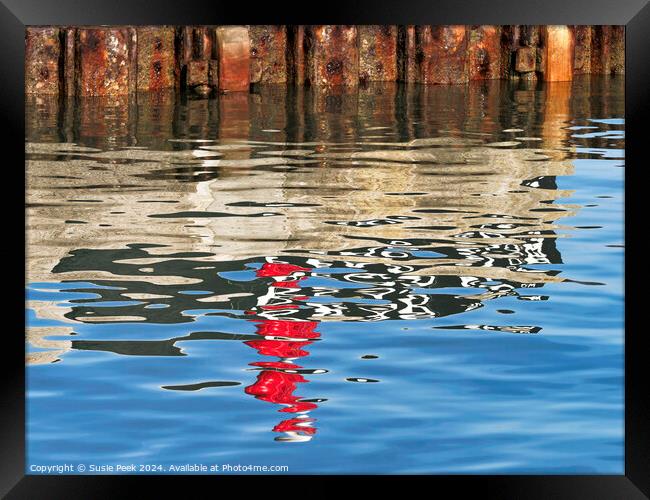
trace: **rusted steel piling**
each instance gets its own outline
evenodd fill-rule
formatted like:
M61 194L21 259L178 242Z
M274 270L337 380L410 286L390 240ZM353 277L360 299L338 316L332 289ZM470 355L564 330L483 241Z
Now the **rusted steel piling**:
M287 65L287 82L297 85L303 85L305 82L305 45L306 41L305 32L305 27L301 25L291 25L287 27L287 51L286 55Z
M611 35L612 31L610 26L594 26L592 33L591 69L592 73L599 74L605 74L610 71L611 55L610 57L611 47Z
M260 26L250 26L248 30L250 41L250 83L287 83L287 31L286 26L278 25L262 25Z
M325 88L366 86L374 81L456 85L478 80L505 79L567 81L580 74L624 74L624 26L453 25L449 26L408 25L364 26L340 25L254 25L250 26L83 26L35 26L26 28L25 90L27 94L94 96L124 95L142 91L153 92L188 90L200 95L249 91L252 85L308 85Z
M179 29L178 36L178 69L180 76L180 86L201 95L207 95L217 86L216 79L210 77L212 68L214 73L218 67L218 63L213 57L216 51L215 46L215 33L214 28L203 26L184 26Z
M514 66L514 71L511 72L510 77L518 78L522 80L531 81L536 81L539 74L543 73L542 62L542 44L541 27L536 25L519 25L513 33L515 39Z
M398 26L398 52L397 56L398 66L398 81L407 83L410 82L416 82L417 76L416 47L416 40L415 25Z
M76 49L77 64L76 69L76 77L77 93L81 95L98 96L126 94L132 91L132 86L135 82L135 74L134 61L135 47L132 43L132 36L135 28L82 28L77 30Z
M574 27L574 36L575 40L574 55L574 74L589 74L591 71L591 62L592 40L593 26L581 26L579 25Z
M542 32L543 48L542 57L543 75L545 81L571 81L573 77L574 65L574 44L575 46L574 32L567 26L551 25L553 26L544 26Z
M468 27L463 25L452 25L448 26L424 26L416 28L416 35L417 51L416 59L419 63L417 79L421 84L459 84L468 82L469 78L468 65L469 56L468 47Z
M60 29L53 27L39 27L26 30L25 49L25 85L28 93L49 94L58 94L61 90L62 79L60 62L61 58Z
M317 26L309 26L305 31L305 39L303 45L305 52L305 82L312 85L325 87L334 86L357 86L359 78L359 53L357 41L357 26L343 25L319 25Z
M63 37L61 41L63 56L63 70L62 81L63 87L62 92L68 96L74 96L76 92L76 86L75 82L76 72L76 42L77 32L76 28L68 27L63 30Z
M469 53L469 80L480 80L497 79L501 78L503 63L501 40L501 27L487 25L472 27L470 32Z
M220 91L244 91L249 90L250 78L250 44L247 27L219 27L216 31L216 36L218 51L218 83Z
M611 57L610 74L625 74L625 30L624 26L611 26Z
M136 28L137 36L137 91L159 91L176 87L178 69L176 64L175 51L175 29L170 26L142 26Z
M360 82L365 83L377 81L397 81L397 40L398 36L397 31L397 26L381 25L358 26L359 66L359 78Z

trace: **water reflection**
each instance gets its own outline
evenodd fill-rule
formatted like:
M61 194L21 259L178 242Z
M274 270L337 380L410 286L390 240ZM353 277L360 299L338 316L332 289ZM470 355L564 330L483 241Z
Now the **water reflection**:
M328 397L306 385L337 368L306 362L311 350L328 341L323 325L333 322L363 323L429 321L432 331L543 335L544 320L519 324L507 316L550 298L546 286L574 282L598 287L600 280L584 281L564 272L564 260L558 241L576 228L563 221L582 209L557 179L573 175L580 148L592 155L622 147L621 125L596 123L599 134L576 133L592 117L624 115L621 81L587 77L571 83L515 85L496 81L457 87L380 85L328 92L268 87L255 94L231 94L208 100L168 95L137 95L137 99L89 98L69 102L34 96L27 105L29 306L46 326L34 320L28 336L31 364L63 362L70 351L106 352L122 356L192 357L192 346L207 341L235 341L253 349L247 370L254 371L255 380L211 380L210 375L176 384L162 378L157 387L183 395L243 385L243 393L278 407L284 418L273 426L277 441L309 442L317 433L316 410ZM151 340L139 334L138 325L181 325L173 337ZM196 324L215 317L238 321L237 331L206 330ZM492 302L508 304L486 322L477 323L470 314ZM103 324L129 328L127 338L101 338ZM340 373L340 380L381 386L382 379Z

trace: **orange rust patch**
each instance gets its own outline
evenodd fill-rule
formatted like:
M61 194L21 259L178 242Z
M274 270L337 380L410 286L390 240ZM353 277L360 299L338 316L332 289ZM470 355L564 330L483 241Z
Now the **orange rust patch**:
M287 42L287 30L286 26L278 25L249 26L251 64L251 68L256 67L255 71L251 70L251 83L285 83L287 80L287 64L286 60Z
M59 86L62 77L59 70L59 62L61 55L61 47L59 39L59 28L40 27L36 28L26 28L25 43L25 93L58 94L60 90Z
M310 27L306 30L305 57L306 71L309 83L316 86L357 86L359 77L359 55L357 41L357 26L345 25L319 25Z
M573 76L574 50L574 35L572 31L568 26L562 25L556 25L552 26L545 26L543 30L543 38L544 64L543 73L545 81L571 81Z
M248 34L248 30L244 27L219 27L216 31L218 54L219 87L220 91L245 91L249 90L250 77L250 47Z
M469 54L469 80L475 80L496 79L501 77L501 29L496 26L484 25L486 26L478 26L471 31Z
M468 31L465 25L451 25L449 26L420 26L417 38L418 50L417 58L420 63L419 72L419 82L426 84L454 84L465 83L469 80L468 65Z
M137 89L141 91L157 91L169 88L174 88L175 84L174 27L145 26L137 28Z
M78 57L78 73L77 86L79 95L116 95L129 93L129 45L130 35L128 29L102 28L79 28L78 33L77 53Z
M373 26L358 26L359 52L359 78L361 82L384 81L397 81L397 26L383 26L375 25Z

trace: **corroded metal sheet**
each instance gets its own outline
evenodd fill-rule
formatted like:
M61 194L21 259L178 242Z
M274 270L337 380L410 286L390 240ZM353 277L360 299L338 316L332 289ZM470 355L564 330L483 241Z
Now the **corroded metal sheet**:
M611 26L611 51L610 74L625 74L625 25L617 26Z
M194 37L193 41L194 47L194 58L201 60L208 60L212 58L215 41L215 33L213 28L206 26L202 26L194 28Z
M360 25L358 29L359 59L359 78L361 82L384 81L397 81L397 26L389 25Z
M591 49L591 72L597 74L605 75L625 73L625 26L594 26L593 29Z
M571 81L573 77L574 51L574 33L567 25L550 25L543 28L543 50L544 54L543 73L543 77L545 81Z
M203 86L207 86L209 82L208 76L209 68L209 62L204 60L198 60L194 61L189 61L187 65L187 72L186 76L187 78L186 85L190 88L203 85Z
M417 37L418 49L418 58L421 62L420 67L420 82L426 84L454 84L465 83L469 80L468 63L468 27L463 25L451 25L447 26L421 26Z
M210 87L214 88L218 88L218 59L213 59L208 62L208 83Z
M247 27L241 27L233 26L231 27L219 27L216 31L216 38L218 50L219 88L220 91L245 91L249 90L250 80L250 45Z
M534 72L536 68L536 47L521 47L516 51L515 64L515 70L520 73L525 73Z
M170 26L141 26L136 28L137 32L137 91L156 91L167 88L174 88L176 80L176 65L174 44L175 34L174 28Z
M251 66L251 75L250 79L251 83L286 83L287 79L287 27L282 25L253 25L249 27L250 44Z
M574 26L575 43L574 56L574 74L587 74L591 72L591 62L592 38L593 26Z
M72 27L67 27L62 31L64 31L62 40L63 44L62 49L64 53L63 56L63 91L66 96L73 96L76 92L76 71L75 67L76 49L76 43L77 29Z
M132 61L130 57L131 29L127 28L79 28L77 42L78 71L77 80L77 90L79 95L116 95L130 93L129 78L136 78L134 73L130 75Z
M287 80L297 85L304 85L305 77L305 27L302 25L291 25L287 27Z
M592 35L591 58L591 72L595 74L609 74L610 72L611 57L610 54L611 50L612 26L594 26Z
M182 26L179 31L179 52L180 64L183 65L192 60L208 60L213 57L215 46L215 31L213 27L205 26Z
M61 47L58 28L48 27L27 27L25 38L25 90L27 94L33 93L44 94L59 94L61 78L60 71Z
M495 25L456 26L375 25L363 26L341 25L257 26L193 26L29 27L26 33L26 93L77 95L118 95L140 91L157 91L176 88L182 81L191 88L200 85L220 88L223 92L248 90L250 83L277 83L310 84L316 86L354 86L375 81L398 81L428 84L462 84L469 81L503 78L534 79L541 73L546 81L569 81L573 74L624 74L625 26L579 26ZM189 71L189 63L203 61L199 72L197 64Z
M506 79L512 78L517 76L514 65L515 55L516 50L520 47L519 43L520 37L520 25L503 25L501 28L501 78Z
M472 28L470 35L469 58L469 79L474 80L497 79L501 77L502 58L501 35L501 31L500 27L491 25L483 25Z
M536 47L540 45L541 35L541 26L537 25L519 25L518 30L519 38L519 42L521 46L526 47Z
M185 67L188 62L193 59L193 26L183 26L179 28L178 34L179 46L178 54L179 64L181 67Z
M359 55L357 41L357 27L350 25L319 25L307 27L305 34L306 38L304 46L306 50L305 56L306 74L306 81L315 86L335 86L339 85L354 86L358 84L359 76Z
M398 27L398 77L399 81L413 83L417 81L416 41L415 25L408 25Z

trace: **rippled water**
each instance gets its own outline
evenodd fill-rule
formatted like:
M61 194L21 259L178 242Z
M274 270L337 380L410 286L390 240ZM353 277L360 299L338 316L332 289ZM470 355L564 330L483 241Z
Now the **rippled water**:
M39 98L27 102L28 258L27 300L28 465L75 464L150 464L165 468L181 464L286 465L289 473L623 473L623 241L624 111L623 80L595 78L525 88L505 81L459 87L374 86L344 93L263 88L259 93L202 100L140 94L135 100L84 99L70 104Z

